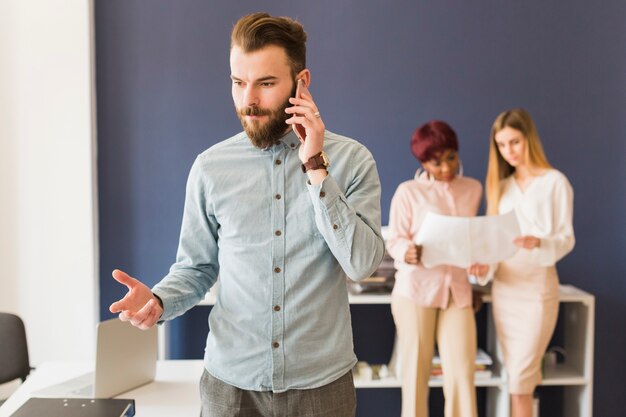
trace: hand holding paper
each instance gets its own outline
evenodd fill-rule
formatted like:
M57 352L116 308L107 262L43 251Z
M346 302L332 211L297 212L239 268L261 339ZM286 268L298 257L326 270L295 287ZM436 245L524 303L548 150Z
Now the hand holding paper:
M421 261L424 266L428 268L445 264L466 268L474 264L488 264L500 262L509 258L515 254L519 248L513 244L514 239L520 235L519 224L515 212L511 212L496 216L458 217L454 216L446 216L429 212L426 216L415 239L416 244L423 246Z

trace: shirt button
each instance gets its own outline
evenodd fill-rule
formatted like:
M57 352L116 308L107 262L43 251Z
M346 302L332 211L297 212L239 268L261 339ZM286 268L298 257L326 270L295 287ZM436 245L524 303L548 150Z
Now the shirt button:
M277 159L275 162L276 165L279 165L283 162L279 159Z
M281 307L279 305L275 305L273 308L273 310L277 312L281 310Z
M273 342L272 346L275 348L278 348L280 346L278 342Z
M275 197L275 199L280 200L281 199L281 195L280 194L276 194Z
M281 234L282 234L280 230L276 230L275 233L276 236L281 236Z
M336 230L340 227L336 224L332 224L334 225L332 226L334 230Z
M295 143L291 143L290 146L292 149L296 147L296 144Z
M326 193L323 191L321 191L319 195L320 195L320 199L321 198L325 197Z
M274 270L275 273L279 273L281 272L281 268L279 267L275 267Z

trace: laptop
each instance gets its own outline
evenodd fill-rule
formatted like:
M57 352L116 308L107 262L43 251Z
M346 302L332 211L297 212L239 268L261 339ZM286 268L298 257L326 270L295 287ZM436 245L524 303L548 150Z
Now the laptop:
M125 392L153 381L155 377L158 342L157 327L153 326L150 330L140 330L127 323L115 318L97 323L96 355L95 371L45 388L33 393L33 397L80 398L111 398Z

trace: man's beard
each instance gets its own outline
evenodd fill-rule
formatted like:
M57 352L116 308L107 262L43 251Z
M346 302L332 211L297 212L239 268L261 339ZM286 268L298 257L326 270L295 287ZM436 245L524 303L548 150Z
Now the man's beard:
M264 149L277 143L286 132L288 126L285 122L291 115L285 112L285 108L291 105L288 97L284 103L276 109L273 110L256 107L248 107L237 110L237 114L244 129L254 146ZM268 120L264 122L256 120L246 120L245 116L268 116Z

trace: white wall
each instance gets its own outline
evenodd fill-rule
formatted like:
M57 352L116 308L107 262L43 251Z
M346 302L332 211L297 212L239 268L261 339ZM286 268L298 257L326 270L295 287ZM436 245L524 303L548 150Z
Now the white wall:
M90 0L0 0L0 310L18 313L26 323L31 363L35 365L48 360L91 359L94 351L94 326L97 320L97 231L95 195L95 101L93 83L93 30L92 5Z

